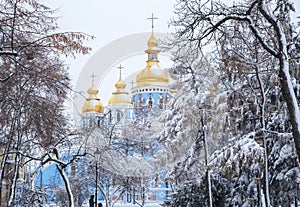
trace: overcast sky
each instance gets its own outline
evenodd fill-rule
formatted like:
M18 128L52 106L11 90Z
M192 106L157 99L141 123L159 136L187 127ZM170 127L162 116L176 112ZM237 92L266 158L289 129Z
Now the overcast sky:
M151 31L151 21L146 19L151 16L152 12L159 19L155 21L155 31L158 32L165 33L169 32L168 23L173 14L173 7L177 0L91 0L82 1L66 0L52 0L49 5L53 8L59 8L57 15L60 16L59 25L62 31L74 31L83 32L95 36L95 40L88 43L92 48L93 50L90 55L81 56L80 54L75 60L70 58L67 62L70 66L70 74L73 81L71 82L75 85L80 72L88 61L90 57L104 46L124 36ZM99 95L105 105L106 104L114 88L114 84L117 80L112 75L108 78L111 83L111 89L112 91L106 92L100 89ZM140 62L140 65L136 66L136 70L141 70L145 65L146 56L140 56L140 60L133 60ZM131 67L129 66L127 61L124 69ZM161 63L162 68L166 66L162 61ZM146 46L147 38L145 41L145 50Z
M83 32L94 36L97 38L87 44L92 47L93 50L90 55L81 56L80 54L75 60L70 58L67 62L70 66L70 73L73 85L75 85L80 72L89 60L90 57L104 46L124 36L151 31L151 22L147 18L151 16L152 12L159 19L155 21L155 32L167 33L171 31L168 24L173 15L173 10L176 0L84 0L53 0L45 2L53 8L58 8L57 16L60 16L59 25L62 31L74 31ZM145 65L146 56L139 59L133 60L141 63L136 70L141 70ZM100 89L100 95L104 104L106 104L111 92L104 94ZM297 11L297 15L300 16L300 0L294 0ZM161 67L167 67L171 62L165 61L161 61ZM110 77L112 85L112 90L114 90L113 84L116 82L115 78ZM145 41L145 50L146 48L146 40Z

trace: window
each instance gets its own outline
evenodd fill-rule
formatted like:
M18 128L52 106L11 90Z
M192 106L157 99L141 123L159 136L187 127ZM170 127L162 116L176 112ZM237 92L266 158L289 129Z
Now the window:
M118 123L121 119L121 113L118 109L117 114L117 121Z

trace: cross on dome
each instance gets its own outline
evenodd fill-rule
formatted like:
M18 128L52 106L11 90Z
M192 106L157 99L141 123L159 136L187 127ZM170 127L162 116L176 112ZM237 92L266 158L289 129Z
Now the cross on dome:
M120 64L117 68L120 70L119 79L116 83L115 86L117 88L117 92L119 92L125 88L126 86L125 82L122 80L122 70L124 67Z
M120 75L119 80L115 83L116 91L114 92L112 92L112 97L109 99L108 104L108 105L112 105L127 104L131 105L131 99L128 92L126 90L125 92L126 84L122 79L121 76L122 69L124 68L121 64L117 67L120 71Z
M90 76L92 79L92 86L94 86L94 78L96 77L94 73L93 72L91 76Z
M130 82L132 86L132 89L135 82L132 80L130 81L132 82Z
M103 113L104 111L104 107L100 100L97 96L98 92L99 92L98 89L95 88L94 83L94 78L96 77L93 72L93 74L90 76L92 79L92 86L87 90L88 96L86 99L86 100L82 109L82 113L84 114L90 112Z
M159 41L155 38L154 31L154 20L159 19L156 17L154 17L153 12L151 16L151 17L146 19L153 21L152 22L152 32L150 37L147 42L148 49L144 51L148 54L148 60L146 61L147 65L146 66L141 72L137 74L136 79L137 87L155 85L159 84L162 85L167 86L169 83L169 79L168 74L159 67L158 53L160 52L158 45Z
M120 63L119 67L117 67L120 71L120 80L121 78L121 70L124 68Z
M152 22L152 27L151 25L153 31L154 28L154 20L157 20L159 18L155 17L154 16L152 12L152 16L146 19L153 21Z

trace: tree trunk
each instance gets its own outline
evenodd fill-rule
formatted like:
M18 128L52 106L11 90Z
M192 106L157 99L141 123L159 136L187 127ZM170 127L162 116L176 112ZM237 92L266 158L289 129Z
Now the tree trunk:
M292 128L292 132L296 150L298 157L298 162L300 157L300 112L297 99L293 88L289 71L289 63L288 61L289 57L287 49L287 42L286 35L284 30L284 26L280 20L275 18L272 14L268 13L265 4L265 0L259 0L259 9L262 14L273 27L276 34L277 39L278 43L278 50L275 54L271 54L279 60L279 66L280 66L279 70L280 82L283 95L286 102L290 117ZM267 48L263 41L261 42L262 46L266 49ZM269 51L271 50L266 50Z
M74 207L74 202L73 193L72 193L68 178L66 174L65 173L64 168L60 167L62 166L56 165L57 168L64 182L66 189L68 197L69 203L69 207Z
M10 193L8 201L8 207L13 207L15 204L16 194L17 182L19 169L20 161L20 157L17 153L15 156L14 166L13 171L14 175L11 181L12 182L11 186Z
M300 157L300 114L298 104L292 85L288 69L288 63L285 57L282 57L285 55L280 55L282 56L280 60L280 69L279 73L280 77L280 81L282 86L282 91L284 98L287 103L287 106L289 113L292 126L292 131L296 150L298 157L298 161Z

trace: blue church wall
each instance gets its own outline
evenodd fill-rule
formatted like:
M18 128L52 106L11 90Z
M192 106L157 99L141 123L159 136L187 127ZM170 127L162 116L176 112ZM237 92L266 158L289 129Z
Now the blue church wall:
M149 92L147 93L142 93L134 94L133 97L133 101L135 108L136 108L142 105L142 106L149 105L150 101L151 103L152 101L151 106L157 108L165 109L165 105L167 101L168 97L168 94L164 92L153 92L149 93Z
M132 106L131 108L122 108L110 107L106 107L106 108L108 111L107 116L105 116L104 121L102 125L112 125L120 122L121 123L130 122L128 121L133 120L133 115L134 115Z
M82 118L82 127L85 128L96 126L98 126L103 125L105 121L105 117L101 114L98 114L94 112L91 112L93 113L83 115Z
M43 189L47 196L45 197L45 201L50 203L58 201L57 200L56 195L56 191L58 187L62 187L64 189L65 185L61 176L57 169L56 165L58 165L56 163L52 163L47 166L48 167L41 168L41 169L37 171L35 178L35 187L38 189ZM76 162L76 173L80 174L80 176L84 176L82 178L85 179L84 177L86 175L88 179L88 168L84 161L80 160ZM90 184L86 185L84 188L92 194L95 194L95 188L96 190L95 182L90 182ZM98 200L104 200L104 197L101 191L98 188ZM68 175L72 175L72 173L71 166L68 166L65 171ZM63 156L63 160L66 161L73 155L71 154L66 154ZM102 186L104 187L108 184L105 184L106 180L99 178L99 183L102 182ZM80 172L77 171L80 169Z
M132 113L133 109L130 109L126 111L126 120L131 120L132 118L133 111Z
M47 168L42 169L36 173L35 182L36 180L36 187L39 188L54 187L58 185L61 185L63 181L62 180L58 171L55 163L53 163L46 167Z

